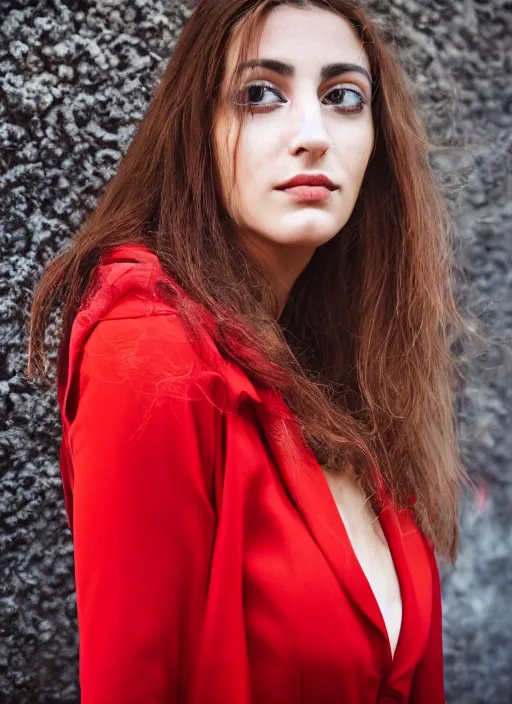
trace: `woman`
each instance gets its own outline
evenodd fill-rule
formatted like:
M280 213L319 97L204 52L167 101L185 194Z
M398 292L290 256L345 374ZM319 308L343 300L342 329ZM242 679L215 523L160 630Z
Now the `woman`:
M43 370L43 332L50 308L57 299L64 303L58 386L62 422L61 469L70 528L73 532L80 648L80 681L83 704L181 702L200 704L439 703L444 701L440 585L434 552L455 559L459 486L465 475L457 453L452 402L455 368L448 341L466 326L455 305L450 286L450 222L428 163L428 144L398 64L371 20L356 3L345 1L200 0L183 31L162 82L132 144L99 204L68 250L51 261L34 297L29 370Z

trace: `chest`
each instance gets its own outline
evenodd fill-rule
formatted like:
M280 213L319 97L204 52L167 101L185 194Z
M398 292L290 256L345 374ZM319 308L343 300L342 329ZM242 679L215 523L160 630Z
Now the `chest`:
M399 582L390 549L379 521L361 489L353 478L347 475L337 476L324 472L325 478L331 492L352 547L376 600L387 630L391 651L394 655L399 636L402 619L402 602Z

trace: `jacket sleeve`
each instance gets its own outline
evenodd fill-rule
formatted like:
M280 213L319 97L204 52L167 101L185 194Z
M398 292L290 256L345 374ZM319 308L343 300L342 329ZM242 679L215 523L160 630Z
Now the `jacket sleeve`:
M429 638L425 653L416 670L412 684L410 704L445 704L443 651L442 636L442 605L441 588L438 568L433 549L429 545L428 552L431 564L432 582L432 612Z
M79 642L79 669L82 704L170 704L184 700L202 622L214 536L215 514L210 491L216 443L217 409L200 393L191 394L183 382L191 364L190 348L177 329L173 315L100 321L87 340L80 366L78 403L69 435L74 476L73 498L74 506L73 531Z

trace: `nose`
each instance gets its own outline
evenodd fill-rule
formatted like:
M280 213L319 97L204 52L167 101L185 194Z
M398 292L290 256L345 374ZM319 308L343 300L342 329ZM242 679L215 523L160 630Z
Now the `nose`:
M321 107L318 103L316 96L315 99L302 107L300 113L297 118L298 126L290 140L290 151L293 155L302 150L306 150L316 156L321 156L329 148L331 141L325 126L322 114Z

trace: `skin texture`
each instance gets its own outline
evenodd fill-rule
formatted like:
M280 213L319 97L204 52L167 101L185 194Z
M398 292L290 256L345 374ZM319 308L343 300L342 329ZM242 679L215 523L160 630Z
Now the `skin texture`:
M371 69L358 35L348 22L334 13L319 9L307 10L283 6L275 9L269 14L262 34L258 58L276 59L294 65L294 77L284 77L266 68L252 69L243 86L264 80L276 88L278 95L269 90L244 93L244 98L257 104L242 125L236 165L236 180L232 177L237 124L226 94L214 128L215 147L220 168L223 193L228 196L227 206L239 227L239 233L252 256L272 277L282 308L294 282L311 258L315 249L337 235L347 222L355 205L374 144L374 128L371 110L371 84L362 74L352 71L321 82L321 67L333 63L353 63ZM343 476L326 478L362 568L374 592L387 627L391 650L395 650L401 623L400 589L390 552L380 525L354 478L348 472ZM296 174L308 172L325 173L339 188L325 201L298 201L274 188ZM238 43L236 33L228 51L227 71L232 72L237 64ZM361 94L367 101L361 111L347 111L361 103ZM336 88L346 88L357 93L337 93ZM346 109L343 113L335 109L336 105Z
M266 68L251 69L245 76L244 86L264 80L275 89L244 89L243 102L251 102L253 114L248 110L242 125L236 165L236 180L233 184L234 147L238 127L230 96L224 95L214 124L214 139L223 192L229 195L227 206L251 255L271 274L282 307L294 282L310 260L316 248L333 238L346 224L354 208L374 144L374 129L371 111L371 85L363 75L350 71L321 82L320 69L329 63L348 62L363 66L370 73L369 62L359 37L346 20L328 11L281 6L270 12L263 30L257 58L277 59L294 65L294 77L285 77ZM298 201L274 187L302 172L324 173L339 187L326 201ZM226 76L236 67L239 42L235 33L228 52ZM367 101L358 112L362 95ZM344 94L335 89L349 89Z

